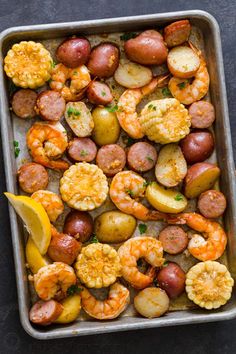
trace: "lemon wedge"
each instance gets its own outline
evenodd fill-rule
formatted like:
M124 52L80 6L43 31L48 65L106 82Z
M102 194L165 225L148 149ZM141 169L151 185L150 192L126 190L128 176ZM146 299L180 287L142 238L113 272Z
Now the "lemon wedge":
M42 205L31 198L26 196L17 196L11 193L6 192L5 195L14 208L17 213L22 219L25 224L28 231L30 233L33 240L41 255L44 255L47 251L51 238L51 228L50 221L47 214Z
M32 273L35 274L37 273L39 269L49 264L50 263L46 256L42 256L39 251L34 242L31 236L29 236L26 246L26 251L25 249L26 255L26 260Z

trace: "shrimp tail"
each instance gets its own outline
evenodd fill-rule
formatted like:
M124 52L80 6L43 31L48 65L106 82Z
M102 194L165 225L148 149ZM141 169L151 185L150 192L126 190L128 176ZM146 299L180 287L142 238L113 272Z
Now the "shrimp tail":
M168 215L167 220L168 224L185 224L187 223L186 216L185 218L184 214L178 214L176 215Z
M69 164L66 161L62 160L58 160L56 161L50 161L45 164L46 167L53 169L63 170L67 170L69 168Z
M164 213L162 213L156 210L149 210L146 215L145 219L148 220L153 221L151 220L156 221L164 221L168 220L168 215Z

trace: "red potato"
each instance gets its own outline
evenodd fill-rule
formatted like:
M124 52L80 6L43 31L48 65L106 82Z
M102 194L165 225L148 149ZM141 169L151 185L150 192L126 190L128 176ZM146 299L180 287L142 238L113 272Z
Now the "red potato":
M153 145L150 144L145 142L137 142L131 146L128 152L127 158L130 168L138 172L145 172L150 170L155 166L157 159L157 154L156 150Z
M51 90L47 90L42 92L38 95L35 109L37 113L41 116L41 118L47 121L53 121L51 122L59 121L62 117L65 111L66 105L66 103L64 99L60 94L61 93Z
M32 118L36 116L36 112L34 108L36 103L37 95L38 94L34 91L29 89L21 89L14 93L14 94L12 98L12 109L15 114L19 117L23 119Z
M170 298L175 298L182 294L185 288L185 283L186 277L185 273L179 265L173 262L169 262L167 266L163 267L158 273L157 276L157 280L160 287L161 288L166 291L166 292Z
M93 220L90 214L86 212L74 210L73 209L66 217L64 225L63 232L73 237L81 242L86 242L91 237L93 230Z
M126 163L126 155L124 150L119 145L115 144L108 144L110 145L105 145L101 147L98 151L96 159L96 163L101 170L108 176L113 176L117 173L123 170L124 167Z
M73 160L74 161L81 162L85 161L86 162L90 162L94 160L96 156L97 152L97 148L95 144L90 138L84 138L86 137L82 138L75 138L69 142L68 146L67 151L69 158Z
M18 180L21 189L25 192L31 194L37 191L42 189L46 189L49 179L47 170L42 165L32 162L25 164L21 166L17 172Z
M29 313L29 315L30 321L36 324L45 326L49 325L53 322L59 317L63 310L63 306L58 302L54 300L45 301L39 300L32 307Z
M200 60L198 55L190 48L186 46L179 46L174 48L169 51L167 59L167 63L169 70L173 76L186 79L186 78L190 78L194 76L198 70L200 65Z
M187 41L189 37L191 30L191 26L189 21L187 20L181 20L172 23L164 28L164 40L169 48L175 46L180 45Z
M223 215L224 212L226 208L226 199L224 195L224 194L219 191L215 190L208 190L200 195L198 200L198 204L197 205L200 212L204 217L209 218L217 218Z
M62 63L66 66L71 68L75 68L84 64L88 61L91 49L91 47L89 41L85 38L83 38L79 37L81 38L73 38L67 39L62 43L61 43L57 49L56 54L58 61Z
M187 162L187 163L192 164L197 162L201 162L207 159L212 153L214 149L214 141L212 133L208 131L196 131L192 132L188 135L182 140L181 139L180 145L184 156Z
M146 30L137 36L126 41L124 45L124 49L127 56L130 60L144 65L158 65L163 64L166 60L168 51L164 42L162 35L158 32L154 30Z
M182 252L187 248L188 244L188 237L186 232L179 226L177 226L172 225L164 228L160 233L158 238L161 242L163 247L163 250L168 253L173 255L178 254Z
M192 128L197 128L201 129L208 128L212 125L215 119L215 112L214 107L210 102L204 101L198 101L193 103L192 103L190 107L189 108L189 114L191 118L191 124Z
M89 60L87 66L91 74L100 78L107 78L112 76L116 70L119 64L119 60L120 54L119 49L114 43L104 42L105 43L101 43L92 49Z
M112 101L113 99L112 93L111 92L109 86L104 83L97 81L92 81L87 90L87 92L86 90L88 100L93 104L100 105L106 105Z
M188 170L187 174L185 178L185 193L184 193L187 198L194 198L198 196L203 192L212 188L214 184L218 178L220 174L220 168L215 165L210 163L202 162L201 163L197 163L191 166Z

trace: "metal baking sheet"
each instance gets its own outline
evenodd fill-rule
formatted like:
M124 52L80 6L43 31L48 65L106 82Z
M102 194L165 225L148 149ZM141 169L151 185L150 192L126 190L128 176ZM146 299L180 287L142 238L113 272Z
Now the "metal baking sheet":
M188 18L195 27L199 28L204 38L204 47L211 79L210 94L212 102L216 109L217 117L215 127L217 156L219 165L222 169L221 184L221 189L227 197L228 203L227 213L225 217L225 225L229 239L228 250L229 269L234 277L236 276L236 267L235 258L236 252L235 237L235 221L236 216L234 202L236 194L234 178L234 167L225 86L219 28L214 18L207 12L197 11L191 11L149 15L123 18L55 24L11 28L1 33L0 40L1 49L0 54L2 60L10 46L16 42L29 39L48 42L48 40L55 39L77 33L88 35L129 31L138 31L148 28L161 26L182 18ZM23 327L32 336L39 339L44 339L73 336L133 329L163 326L220 320L236 317L236 310L233 299L225 306L218 311L210 312L197 309L190 309L183 311L170 312L163 317L150 320L127 314L113 321L99 321L91 320L79 321L72 324L39 329L31 324L28 319L28 312L30 304L30 297L25 266L24 251L24 235L21 224L10 206L10 215L15 262L20 316ZM7 81L2 70L0 74L1 123L2 127L2 138L5 160L5 167L7 190L18 194L15 175L17 169L12 141L17 138L14 127L14 120L11 120L7 93Z

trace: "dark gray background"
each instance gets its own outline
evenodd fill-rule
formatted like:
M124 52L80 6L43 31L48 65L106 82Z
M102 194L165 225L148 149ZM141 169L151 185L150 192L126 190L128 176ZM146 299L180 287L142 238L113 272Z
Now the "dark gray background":
M21 327L19 320L17 301L10 230L7 203L2 194L5 189L5 182L2 151L0 151L0 194L1 198L0 209L0 333L0 353L45 353L50 354L81 353L101 353L105 354L132 353L161 353L182 353L200 354L236 353L236 319L231 321L198 325L154 329L75 338L49 341L38 341L28 336ZM93 0L33 0L29 1L19 0L0 0L0 31L11 26L58 22L73 21L143 14L192 9L200 9L208 11L218 20L221 31L228 97L234 152L236 154L236 122L233 115L236 110L236 73L235 69L236 47L235 24L236 20L236 0L200 0L196 1L180 0Z

